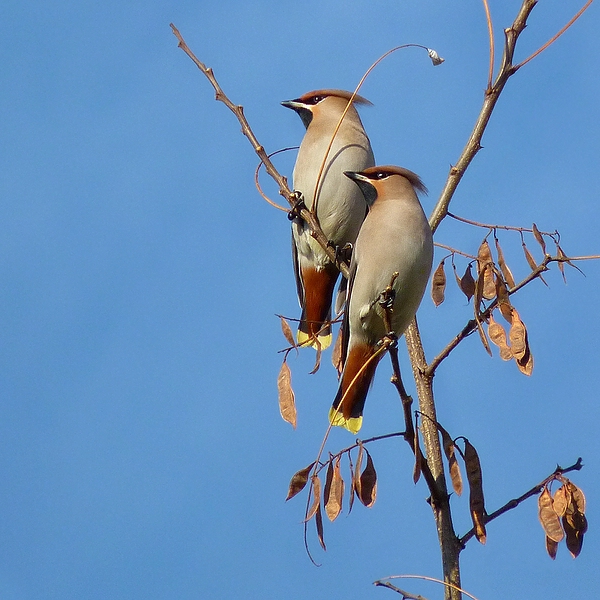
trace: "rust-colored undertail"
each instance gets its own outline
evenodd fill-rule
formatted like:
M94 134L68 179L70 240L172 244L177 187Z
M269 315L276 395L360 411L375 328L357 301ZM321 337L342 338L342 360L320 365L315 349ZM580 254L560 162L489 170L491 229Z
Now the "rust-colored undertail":
M362 414L368 391L374 376L380 357L375 358L361 371L363 367L376 351L377 349L367 344L354 344L350 349L345 363L340 385L329 414L329 418L332 425L344 427L355 434L360 430L362 423Z
M339 273L334 265L329 265L321 270L310 268L301 269L302 282L304 291L304 303L297 336L298 343L303 345L317 347L317 339L322 350L326 348L331 344L332 337L330 324L333 293Z

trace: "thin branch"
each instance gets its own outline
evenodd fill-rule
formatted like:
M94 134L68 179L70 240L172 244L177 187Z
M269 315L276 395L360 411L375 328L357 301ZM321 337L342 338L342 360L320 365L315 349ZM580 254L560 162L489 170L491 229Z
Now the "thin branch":
M588 0L584 6L580 9L576 15L547 42L535 52L515 67L515 70L520 68L529 62L546 49L553 43L572 26L587 9L591 4L594 0Z
M525 27L527 19L538 0L524 0L518 15L510 28L505 31L505 47L502 62L499 73L493 85L486 90L484 102L469 139L456 164L451 167L447 180L429 220L432 230L435 231L447 213L448 207L456 189L472 160L482 147L481 140L497 101L507 81L515 71L512 62L517 40Z
M519 497L511 500L495 511L485 517L485 524L486 524L507 512L517 507L526 500L540 493L545 486L558 475L562 475L569 472L576 471L580 471L583 466L582 459L580 456L575 463L569 467L565 468L558 466L553 473ZM460 538L460 541L463 546L475 535L475 529L473 528Z
M477 260L477 257L464 252L450 246L437 242L433 243L437 247L447 250L453 254L458 254L465 257L473 260Z
M384 587L392 590L402 595L403 596L402 600L428 600L424 596L418 595L414 595L401 589L386 581L375 581L374 584L376 586Z
M260 160L265 166L267 173L272 177L279 187L279 192L288 202L293 212L297 213L310 227L314 239L321 245L331 262L335 264L345 277L349 277L348 265L336 255L335 249L329 246L329 241L320 227L315 216L305 207L300 195L290 190L286 178L279 173L271 161L264 148L259 142L252 130L245 116L241 105L235 105L223 91L214 75L212 68L208 67L197 58L191 50L176 27L171 23L171 28L178 41L178 45L188 56L207 78L215 91L215 99L223 103L237 117L242 129L242 133L246 136Z
M522 233L533 233L533 229L531 228L513 226L492 224L483 223L458 216L448 211L446 215L460 222L482 228L492 230L497 230L516 231ZM542 234L553 238L558 235L558 231L552 232L539 232Z
M338 458L356 448L362 445L368 444L373 442L396 437L405 437L407 432L395 432L387 434L372 437L365 440L358 440L353 444L341 450L334 454L331 454L329 459L325 463L320 462L316 471L315 474L317 474L323 470L331 461Z
M415 432L412 417L412 411L411 409L413 401L411 396L407 394L401 379L397 345L390 347L389 352L393 370L393 375L390 382L395 386L399 394L402 404L406 429L404 438L411 448L413 453L417 458L417 449L415 445ZM426 457L421 454L419 458L419 466L427 484L431 496L435 501L439 502L444 500L439 495L439 488L429 466Z
M371 72L386 58L393 53L399 50L410 47L416 47L426 50L433 61L434 65L439 64L432 57L430 49L420 44L408 43L390 49L381 56L369 67L360 80L353 92L340 118L332 135L322 161L318 174L315 187L316 192L313 210L314 214L317 215L317 208L320 195L320 184L327 160L336 136L346 115L363 84Z
M490 55L488 80L487 89L491 89L492 85L493 73L495 58L495 47L493 27L491 16L488 0L483 0L486 16L487 25L488 29L489 41Z
M285 212L289 212L289 209L286 208L279 205L272 200L264 193L260 184L259 176L260 170L264 164L262 160L258 164L255 171L255 186L261 196L266 202L272 206L277 209ZM268 154L269 158L276 155L290 150L294 150L299 148L299 146L293 146L291 147L287 147Z
M464 594L473 600L478 600L477 598L458 586L448 582L435 578L427 576L419 575L392 575L394 576L389 576L375 582L373 583L376 585L380 585L384 579L419 579L432 582L437 583L446 587L457 591Z

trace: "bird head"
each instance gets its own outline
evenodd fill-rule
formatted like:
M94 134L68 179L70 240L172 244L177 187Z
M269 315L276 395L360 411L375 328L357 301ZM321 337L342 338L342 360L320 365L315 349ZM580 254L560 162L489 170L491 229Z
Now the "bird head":
M344 110L348 102L352 97L352 93L343 90L327 89L310 91L294 100L281 102L282 105L293 110L298 113L303 123L307 129L315 116L333 113L339 118ZM370 105L371 103L361 96L356 95L353 100L353 104L359 104Z
M407 180L416 192L427 193L427 190L418 175L413 172L401 167L387 165L370 167L361 172L345 171L344 175L356 182L363 194L368 205L372 206L378 196L399 181L398 178L402 178Z

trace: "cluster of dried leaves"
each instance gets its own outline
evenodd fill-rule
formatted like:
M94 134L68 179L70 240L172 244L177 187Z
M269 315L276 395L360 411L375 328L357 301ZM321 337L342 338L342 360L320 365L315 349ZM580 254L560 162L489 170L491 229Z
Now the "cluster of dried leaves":
M586 501L583 492L563 475L556 474L544 485L538 500L538 515L546 536L546 548L550 558L555 559L559 543L564 539L568 550L575 559L580 554L583 542L583 537L587 529L587 520L585 516ZM553 481L559 481L561 485L552 496L550 488Z
M318 538L322 548L326 549L323 532L322 506L330 521L334 521L340 514L343 508L343 498L346 487L341 472L341 460L343 455L347 455L350 477L350 487L348 502L348 514L352 509L355 497L366 507L371 508L376 500L377 490L377 474L370 454L361 441L357 441L356 445L330 457L325 463L319 463L317 467L315 462L295 473L291 479L286 501L295 496L302 491L310 480L312 497L312 502L305 515L305 523L315 519ZM325 484L323 487L318 473L326 468ZM353 464L351 451L357 447L357 454L355 464ZM366 455L366 466L362 467Z
M489 339L499 348L501 359L509 361L514 359L520 371L527 375L531 375L533 368L533 356L530 349L526 327L517 311L510 301L510 296L528 282L538 278L545 282L541 273L548 270L547 263L556 261L565 282L564 262L577 269L560 247L558 233L540 232L534 222L531 230L515 229L520 233L522 249L531 272L524 281L517 285L511 270L507 264L497 236L497 228L491 228L478 249L477 255L468 264L462 277L459 276L454 262L455 251L451 253L451 262L457 285L470 302L473 297L474 320L483 345L488 354L492 355ZM432 277L431 294L433 301L437 307L444 302L447 279L445 271L446 256L437 267ZM537 262L524 241L523 232L530 232L541 247L545 258L539 263ZM508 334L503 325L494 320L494 313L497 309L509 325ZM545 237L550 238L556 247L556 256L551 256L547 250ZM488 240L489 234L493 234L496 256L495 260ZM474 263L476 267L476 278L473 277L472 268ZM483 327L483 323L487 324L487 334Z

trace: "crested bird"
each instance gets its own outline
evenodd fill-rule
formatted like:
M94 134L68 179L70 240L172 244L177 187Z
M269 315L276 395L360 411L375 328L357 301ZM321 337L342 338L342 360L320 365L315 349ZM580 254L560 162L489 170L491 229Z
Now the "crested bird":
M430 226L417 196L417 192L426 193L426 188L416 174L404 168L393 166L376 166L357 172L345 172L346 177L355 182L362 192L370 209L355 243L350 269L347 301L342 328L342 346L343 368L339 388L329 415L332 425L341 426L356 434L361 427L364 404L379 361L383 353L377 354L383 338L389 334L400 338L415 315L425 291L433 260L433 240ZM385 310L380 301L381 294L392 284L389 324L391 331L386 327Z
M282 102L282 105L297 112L306 128L306 132L300 146L293 173L293 188L301 193L306 207L315 213L320 226L332 246L338 251L355 241L367 211L364 196L356 185L343 175L344 171L361 171L375 164L371 145L354 104L371 104L368 100L356 95L348 108L352 93L340 90L315 90L294 100ZM292 255L299 301L302 309L297 338L299 344L324 349L331 344L331 308L334 290L339 274L339 270L312 236L309 226L300 218L296 216L292 222ZM343 281L336 304L336 312L340 311L345 289ZM348 109L334 138L334 133L347 106Z

